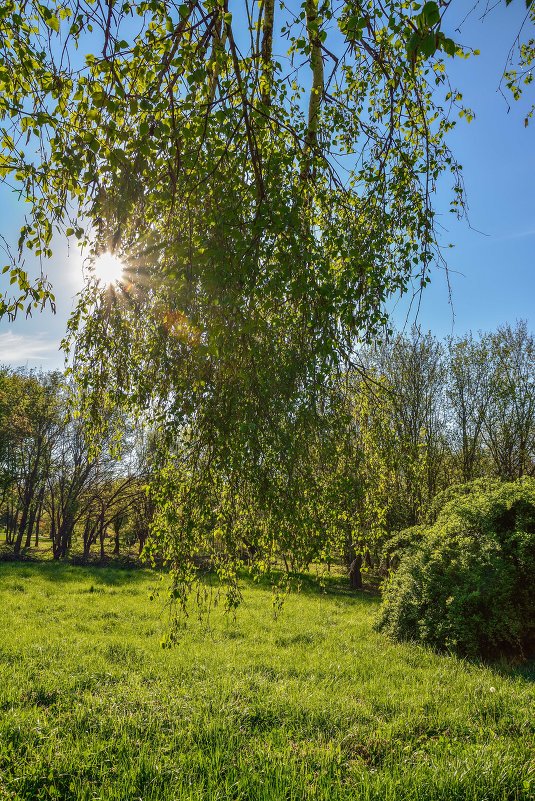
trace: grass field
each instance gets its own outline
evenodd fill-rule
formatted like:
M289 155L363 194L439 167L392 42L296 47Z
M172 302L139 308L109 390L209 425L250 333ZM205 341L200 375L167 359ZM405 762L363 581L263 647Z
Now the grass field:
M369 597L351 597L334 584L326 595L310 590L289 598L279 619L272 618L270 589L250 588L234 622L215 610L206 626L191 618L181 643L170 651L159 644L168 624L162 598L148 599L155 578L147 572L75 567L51 564L0 564L0 799L115 799L134 800L246 799L267 801L336 800L503 801L507 799L535 799L535 690L533 666L507 670L469 664L415 647L392 645L371 630L377 601Z

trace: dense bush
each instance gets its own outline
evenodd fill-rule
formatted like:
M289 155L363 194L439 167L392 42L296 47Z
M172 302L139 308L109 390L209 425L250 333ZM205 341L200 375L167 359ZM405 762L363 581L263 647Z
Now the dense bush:
M522 479L515 482L483 487L480 482L453 495L437 513L435 522L426 529L420 545L403 557L398 571L386 583L378 628L397 640L411 640L470 657L488 657L500 654L531 655L535 650L535 479Z
M397 569L402 558L408 554L419 548L426 532L426 526L422 525L415 525L402 530L393 532L386 537L380 544L384 562L391 569Z
M466 500L468 496L484 495L489 492L500 489L504 484L499 479L490 477L481 477L465 483L454 483L435 495L428 508L425 517L428 524L434 524L443 509L450 501L464 499Z

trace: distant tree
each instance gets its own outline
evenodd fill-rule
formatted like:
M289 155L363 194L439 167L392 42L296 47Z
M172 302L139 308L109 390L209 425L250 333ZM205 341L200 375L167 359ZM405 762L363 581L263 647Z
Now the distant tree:
M58 435L61 413L59 394L61 377L58 373L46 374L19 372L3 373L0 389L3 425L1 452L3 475L3 504L5 512L7 541L12 544L14 555L19 556L22 550L29 547L33 536L39 541L39 530L46 489L46 477L50 467L51 453Z
M149 538L154 516L155 506L148 492L146 487L138 485L137 490L137 496L134 500L130 508L127 518L127 523L126 536L131 538L132 544L137 543L139 557L142 555Z
M392 506L395 479L394 474L393 442L391 434L390 402L389 389L384 377L370 369L364 373L351 374L349 404L351 411L351 425L348 429L344 459L330 468L335 476L342 473L344 493L340 492L333 507L341 513L345 528L343 544L343 554L349 573L350 583L353 589L362 588L362 568L372 566L376 560L378 549L388 526L388 516Z
M1 490L0 507L2 514L2 521L6 528L6 539L10 542L16 526L16 490L15 486L18 474L17 461L17 446L29 427L24 410L25 396L24 379L21 375L3 367L0 371L0 481Z
M416 523L429 500L448 482L449 454L447 435L447 414L445 402L446 368L443 345L430 333L423 334L414 326L409 335L395 334L387 341L367 351L365 358L385 383L391 458L391 469L395 484L391 489L389 518L392 528L402 528Z
M102 460L93 473L83 494L84 498L83 519L83 557L88 558L93 544L99 543L101 560L105 559L105 543L108 529L112 527L114 536L114 555L120 555L120 533L132 505L137 499L137 493L135 487L136 477L127 473L121 475L118 469L118 463L108 460L104 464Z
M489 337L489 357L491 369L492 397L485 419L484 434L486 444L492 457L497 475L504 480L511 480L535 473L535 341L524 321L518 323L514 328L509 325L502 326Z
M61 412L59 401L59 388L61 377L58 373L47 376L43 376L33 384L33 391L28 394L28 417L30 424L30 436L24 438L20 452L19 500L20 518L14 544L14 554L19 556L24 536L26 547L29 547L34 526L40 518L46 490L46 477L50 468L52 449L57 438Z
M492 379L490 361L490 345L489 338L484 336L477 340L471 334L462 338L448 340L448 397L452 422L450 433L454 452L458 455L460 476L461 481L467 482L483 474L486 468L483 453L485 422L489 414L492 401Z

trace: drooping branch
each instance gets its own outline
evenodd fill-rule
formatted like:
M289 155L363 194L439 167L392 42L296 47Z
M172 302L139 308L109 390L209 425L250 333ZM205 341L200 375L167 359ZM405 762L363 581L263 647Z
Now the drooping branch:
M236 46L231 25L231 23L227 22L225 28L232 58L234 70L243 109L243 118L246 130L246 135L249 153L251 160L258 198L261 202L265 195L265 190L262 172L262 168L260 156L251 123L249 111L249 102L246 93L242 75Z
M180 20L173 31L171 39L172 43L170 49L163 59L161 67L156 80L156 85L159 86L163 78L170 66L181 45L184 34L188 27L190 18L198 4L198 0L190 0L187 4L185 12L181 15Z
M207 69L210 79L208 99L208 105L211 106L214 102L221 66L221 60L224 52L227 35L226 27L223 26L223 15L219 13L214 27L212 48Z

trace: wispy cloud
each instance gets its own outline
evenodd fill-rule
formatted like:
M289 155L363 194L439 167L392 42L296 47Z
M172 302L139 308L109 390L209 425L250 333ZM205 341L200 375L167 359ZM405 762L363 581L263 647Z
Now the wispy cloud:
M535 228L531 228L526 230L514 233L507 234L493 238L495 242L496 241L509 241L527 238L535 236Z
M41 363L45 366L45 363L52 360L57 360L58 354L58 345L56 341L44 338L37 335L26 335L16 334L11 331L0 333L0 364L23 365L28 362L35 361Z

